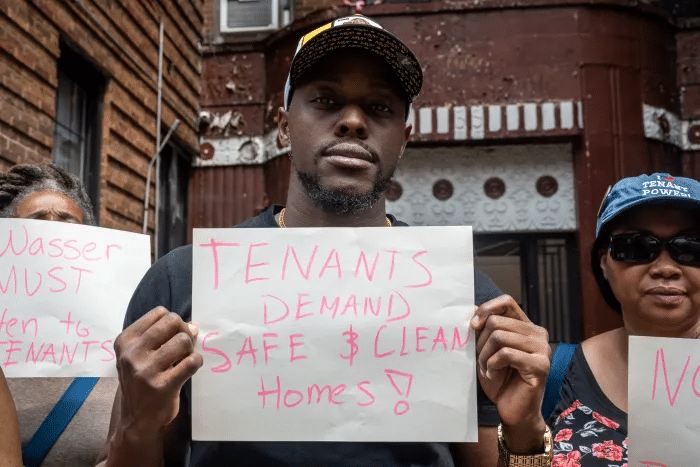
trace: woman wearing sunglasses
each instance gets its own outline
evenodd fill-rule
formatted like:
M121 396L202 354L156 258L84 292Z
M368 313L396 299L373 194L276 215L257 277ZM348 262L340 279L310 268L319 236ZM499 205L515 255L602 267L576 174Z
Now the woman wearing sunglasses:
M561 399L550 419L554 440L553 467L627 466L627 412L628 338L631 334L696 339L700 337L700 182L663 173L622 179L609 190L601 205L596 228L596 238L591 253L591 265L598 285L607 303L622 315L623 326L583 341L576 349L562 384Z

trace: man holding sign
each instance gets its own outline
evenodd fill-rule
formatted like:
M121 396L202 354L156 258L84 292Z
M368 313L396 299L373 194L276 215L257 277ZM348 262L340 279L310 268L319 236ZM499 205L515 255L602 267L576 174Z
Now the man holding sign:
M474 271L475 303L481 304L470 323L478 336L476 343L479 384L494 403L502 423L499 462L495 427L480 428L479 443L463 443L451 450L445 443L334 442L192 441L191 378L204 363L198 348L215 354L208 342L214 333L204 332L197 343L199 328L186 322L192 318L192 247L182 247L158 262L146 276L134 296L126 315L125 329L115 342L120 380L104 463L111 466L209 465L408 466L452 466L456 464L467 466L549 465L551 441L540 408L549 366L549 348L546 331L530 322L511 297L502 296L488 278ZM279 144L290 148L292 171L286 207L274 206L237 227L255 228L393 227L407 225L386 214L383 193L411 134L411 125L406 123L409 107L422 87L422 71L414 54L402 42L369 18L355 16L338 19L302 37L293 60L278 121ZM219 250L233 244L211 240L209 247L215 270L212 287L223 286L237 272L228 269ZM251 244L244 273L246 284L261 280L266 261L252 259L253 250L265 243ZM320 270L312 270L316 277L341 273L339 254L325 251ZM233 356L221 355L225 362L215 371L226 372L247 356L266 361L267 354L253 357L252 344ZM397 294L385 297L396 307L386 322L408 315L409 301ZM270 298L264 322L272 326L290 315ZM430 282L430 270L418 251L407 264L424 273L425 282L405 285L416 289ZM302 259L291 252L282 263L295 262L304 277L311 277L312 260L302 269ZM356 261L368 278L375 272L370 256L356 255ZM331 405L339 404L346 386L339 384L325 394ZM292 312L298 320L308 315L302 310L310 293L300 294ZM387 373L400 394L408 396L410 386L400 385L401 372ZM230 419L231 427L266 423L252 418ZM289 342L290 361L303 357L294 353L303 338L298 336ZM328 230L327 236L352 235L353 229ZM243 403L240 394L229 391L230 404ZM391 351L379 348L379 334L374 342L377 356ZM450 338L458 341L469 334L466 322L462 333ZM438 333L431 342L442 342L447 347L446 337ZM275 344L263 343L261 348L274 353ZM431 433L418 433L413 438L431 439ZM276 405L280 398L271 395L266 403ZM414 341L412 349L420 353L422 344ZM389 261L402 261L397 250ZM411 273L404 268L391 277ZM275 393L267 385L261 395ZM240 303L234 291L229 302ZM211 402L223 406L226 401L217 398ZM364 306L376 311L365 296ZM403 405L395 410L397 415L408 409ZM486 423L488 408L480 412ZM357 331L348 328L348 340ZM331 300L318 299L329 308ZM283 399L288 407L297 403ZM302 438L291 432L289 439Z

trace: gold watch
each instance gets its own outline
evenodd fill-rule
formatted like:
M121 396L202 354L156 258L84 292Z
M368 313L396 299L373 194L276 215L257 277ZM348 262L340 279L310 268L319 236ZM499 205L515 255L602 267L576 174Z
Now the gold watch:
M503 436L502 424L498 425L498 443L499 455L506 467L550 467L553 456L553 451L552 434L549 426L546 426L544 436L544 453L526 455L514 454L509 451L505 443Z

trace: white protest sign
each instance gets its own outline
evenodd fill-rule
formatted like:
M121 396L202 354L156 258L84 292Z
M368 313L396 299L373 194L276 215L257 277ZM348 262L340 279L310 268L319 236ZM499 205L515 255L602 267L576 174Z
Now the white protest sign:
M700 340L631 336L629 343L628 423L629 427L629 467L671 467L700 465L700 450L697 445L700 438Z
M474 303L471 227L413 227L393 228L195 229L193 247L193 319L200 328L198 349L204 357L204 365L192 379L192 437L197 440L328 441L477 441L477 431L474 338L468 327Z
M136 286L150 265L150 239L144 235L83 225L25 219L0 219L0 361L7 377L63 377L116 375L113 341L121 331L127 305Z

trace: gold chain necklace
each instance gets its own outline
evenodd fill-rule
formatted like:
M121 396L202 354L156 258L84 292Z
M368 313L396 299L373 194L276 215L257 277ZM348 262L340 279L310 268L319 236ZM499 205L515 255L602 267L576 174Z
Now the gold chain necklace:
M279 227L283 228L287 227L284 221L284 217L286 209L287 208L283 208L280 212L278 222ZM392 227L392 225L391 221L387 215L386 218L386 223L387 227Z

